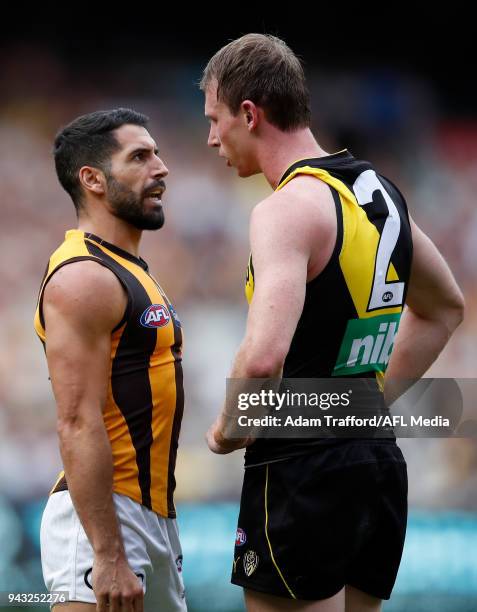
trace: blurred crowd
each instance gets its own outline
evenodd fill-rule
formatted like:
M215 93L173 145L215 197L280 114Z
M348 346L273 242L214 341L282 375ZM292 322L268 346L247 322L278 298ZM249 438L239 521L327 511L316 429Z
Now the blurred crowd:
M84 67L75 70L46 49L19 47L0 59L0 84L3 94L0 103L0 288L0 492L19 500L47 493L61 467L55 429L55 409L43 351L32 327L39 285L50 254L62 241L65 231L76 226L73 204L57 182L51 152L55 131L78 115L98 109L128 106L151 116L150 131L170 172L164 202L166 225L158 232L144 235L141 254L177 309L185 331L184 364L186 403L177 468L177 500L238 499L242 467L242 452L222 458L208 453L203 434L221 406L228 370L243 333L246 314L243 284L248 254L248 217L253 205L270 192L262 176L241 180L206 146L208 125L203 116L203 99L195 84L200 77L200 65L179 63ZM442 113L438 93L430 80L391 70L318 72L313 69L313 57L308 59L315 133L321 145L331 153L347 147L354 156L371 160L381 174L388 176L404 192L412 216L440 248L463 289L467 304L466 319L428 375L439 377L477 378L477 210L474 199L477 188L477 120ZM401 440L401 446L409 464L410 503L418 507L477 509L477 439ZM477 411L469 401L467 416L477 418Z

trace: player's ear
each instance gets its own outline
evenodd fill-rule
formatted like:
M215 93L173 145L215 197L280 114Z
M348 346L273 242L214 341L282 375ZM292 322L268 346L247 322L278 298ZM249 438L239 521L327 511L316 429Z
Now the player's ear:
M259 114L257 106L250 100L246 100L241 103L241 110L244 121L246 126L249 131L253 131L258 125Z
M106 180L103 172L97 168L87 166L83 166L79 171L78 177L81 184L84 189L98 195L103 195L106 191Z

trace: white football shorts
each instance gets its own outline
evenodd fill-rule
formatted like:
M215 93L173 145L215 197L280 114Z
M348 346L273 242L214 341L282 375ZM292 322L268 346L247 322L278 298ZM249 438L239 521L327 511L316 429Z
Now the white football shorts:
M122 533L126 555L131 568L143 585L145 612L183 612L187 610L182 573L182 555L176 520L163 517L122 494L113 493L113 498ZM66 592L68 601L96 603L92 585L93 550L79 519L68 491L60 491L50 495L42 517L40 534L42 571L48 591Z

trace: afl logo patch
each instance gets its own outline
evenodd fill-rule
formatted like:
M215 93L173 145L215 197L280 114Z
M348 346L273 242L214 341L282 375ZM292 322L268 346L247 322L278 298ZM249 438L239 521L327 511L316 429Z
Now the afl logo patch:
M243 565L246 576L250 577L256 569L258 565L259 560L258 556L255 551L251 550L247 550L243 559Z
M244 530L240 528L238 528L236 532L236 535L235 546L241 546L245 544L247 539Z
M393 293L391 292L385 292L382 297L382 300L387 303L393 299Z
M164 305L160 304L153 304L145 310L141 316L140 321L141 325L148 328L159 328L164 326L168 324L170 320L170 315L167 309Z

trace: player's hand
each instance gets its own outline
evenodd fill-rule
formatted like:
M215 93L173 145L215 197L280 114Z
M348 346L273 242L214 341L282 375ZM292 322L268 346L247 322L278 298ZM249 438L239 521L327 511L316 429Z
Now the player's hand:
M144 596L141 581L133 572L129 566L124 556L113 560L110 555L95 555L93 567L92 581L93 587L97 602L96 608L97 612L143 612L143 602Z
M216 454L228 454L238 449L243 448L249 445L254 441L253 438L249 437L241 439L228 439L224 437L224 420L222 415L219 415L216 421L210 427L206 434L206 439L209 449Z

